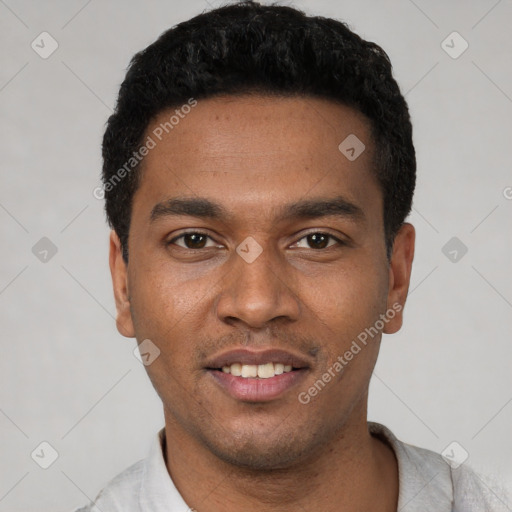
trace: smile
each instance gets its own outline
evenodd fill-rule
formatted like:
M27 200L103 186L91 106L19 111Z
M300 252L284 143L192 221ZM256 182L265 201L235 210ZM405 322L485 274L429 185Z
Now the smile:
M222 367L222 372L238 377L247 378L255 378L266 379L292 371L292 366L279 363L268 362L268 363L256 365L237 363Z

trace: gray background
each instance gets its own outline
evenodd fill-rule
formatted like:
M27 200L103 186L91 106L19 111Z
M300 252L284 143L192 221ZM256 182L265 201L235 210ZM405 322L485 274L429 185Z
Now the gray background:
M0 65L1 157L0 219L1 232L0 303L2 350L0 361L0 511L65 511L88 501L110 478L146 454L154 433L164 424L161 404L140 364L132 352L137 343L120 336L115 329L113 300L107 260L108 234L101 203L91 193L99 183L101 137L130 57L171 26L219 3L211 1L56 1L0 0ZM467 463L509 485L512 480L512 342L512 274L510 270L512 247L512 158L511 154L512 112L512 2L508 0L451 1L324 1L293 2L308 12L344 19L361 35L382 45L390 56L413 117L419 174L412 221L418 230L417 250L404 327L397 335L384 337L381 354L371 386L370 419L387 424L403 441L441 451L455 440L470 454ZM49 32L60 46L48 59L41 58L30 46L43 30ZM45 471L30 456L43 440L49 442L60 455ZM441 42L456 30L470 45L456 60L446 53ZM59 251L44 263L31 249L43 237L49 238ZM454 236L469 249L453 263L443 252L443 247ZM461 49L461 39L447 39L453 53ZM490 478L484 480L496 490Z

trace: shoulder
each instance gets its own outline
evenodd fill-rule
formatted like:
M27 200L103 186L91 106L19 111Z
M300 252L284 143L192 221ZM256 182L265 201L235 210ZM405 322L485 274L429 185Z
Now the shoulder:
M478 511L493 512L509 510L499 498L500 492L503 497L503 492L493 485L493 490L488 486L480 476L465 463L461 464L455 463L433 451L405 443L397 439L391 431L384 426L377 423L368 422L370 433L388 444L393 450L397 459L399 471L399 510L415 512L422 510L431 510L453 512L474 512Z
M509 507L512 503L512 498L509 493L504 484L499 482L496 477L492 478L488 475L485 475L485 479L478 473L465 465L463 465L451 471L454 493L454 512L478 511L493 512L502 512L510 511Z
M165 428L162 428L154 437L147 457L138 461L111 480L107 484L100 492L92 503L87 506L77 510L74 512L141 512L141 510L156 510L167 509L186 510L187 506L173 482L168 471L165 460Z
M134 510L138 510L137 505L138 503L139 491L145 468L144 460L139 460L110 480L105 486L97 495L94 501L85 506L75 510L74 512L86 512L115 511L122 511L126 512Z

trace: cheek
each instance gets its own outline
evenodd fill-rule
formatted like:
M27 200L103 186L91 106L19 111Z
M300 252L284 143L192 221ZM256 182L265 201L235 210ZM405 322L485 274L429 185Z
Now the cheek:
M142 269L131 277L130 287L132 316L137 340L149 338L160 348L161 352L167 355L183 357L183 348L190 346L190 343L181 342L183 338L193 334L190 330L191 319L203 305L202 299L204 295L198 288L188 284L180 282L175 279L176 273L155 266L152 270Z
M360 330L371 325L386 308L387 288L387 271L364 262L363 262L337 269L304 283L302 290L303 301L322 324L329 327L333 334L338 334L342 338L349 336L357 335Z
M146 272L138 275L133 281L132 314L136 337L140 341L148 339L157 346L160 352L157 358L145 368L152 383L163 402L169 405L171 401L168 397L173 397L172 404L183 403L182 397L184 388L193 389L193 381L198 377L197 372L191 372L191 368L195 366L197 347L194 340L199 339L205 324L205 294L190 284L176 283L172 277L175 273Z
M364 387L373 369L379 351L380 334L371 329L386 310L387 286L387 270L362 260L339 270L328 278L316 279L317 287L309 286L304 288L305 298L313 314L311 321L319 340L322 340L326 358L320 370L320 374L329 373L325 378L344 382L343 389ZM330 392L337 396L338 389L335 385Z

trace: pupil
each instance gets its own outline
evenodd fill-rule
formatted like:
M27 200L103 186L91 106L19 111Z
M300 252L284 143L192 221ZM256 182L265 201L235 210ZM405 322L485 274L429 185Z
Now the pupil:
M186 243L187 247L192 248L200 248L204 247L205 237L200 234L187 234L186 237ZM328 237L324 234L312 234L308 236L308 242L316 248L326 248L327 244Z
M312 242L315 247L313 248L325 248L327 245L327 236L323 234L311 234L313 235L309 235L309 241Z
M186 242L187 247L192 248L200 248L204 246L204 236L199 234L188 234L186 237L187 244ZM202 244L200 239L203 239ZM192 243L187 243L190 242Z

